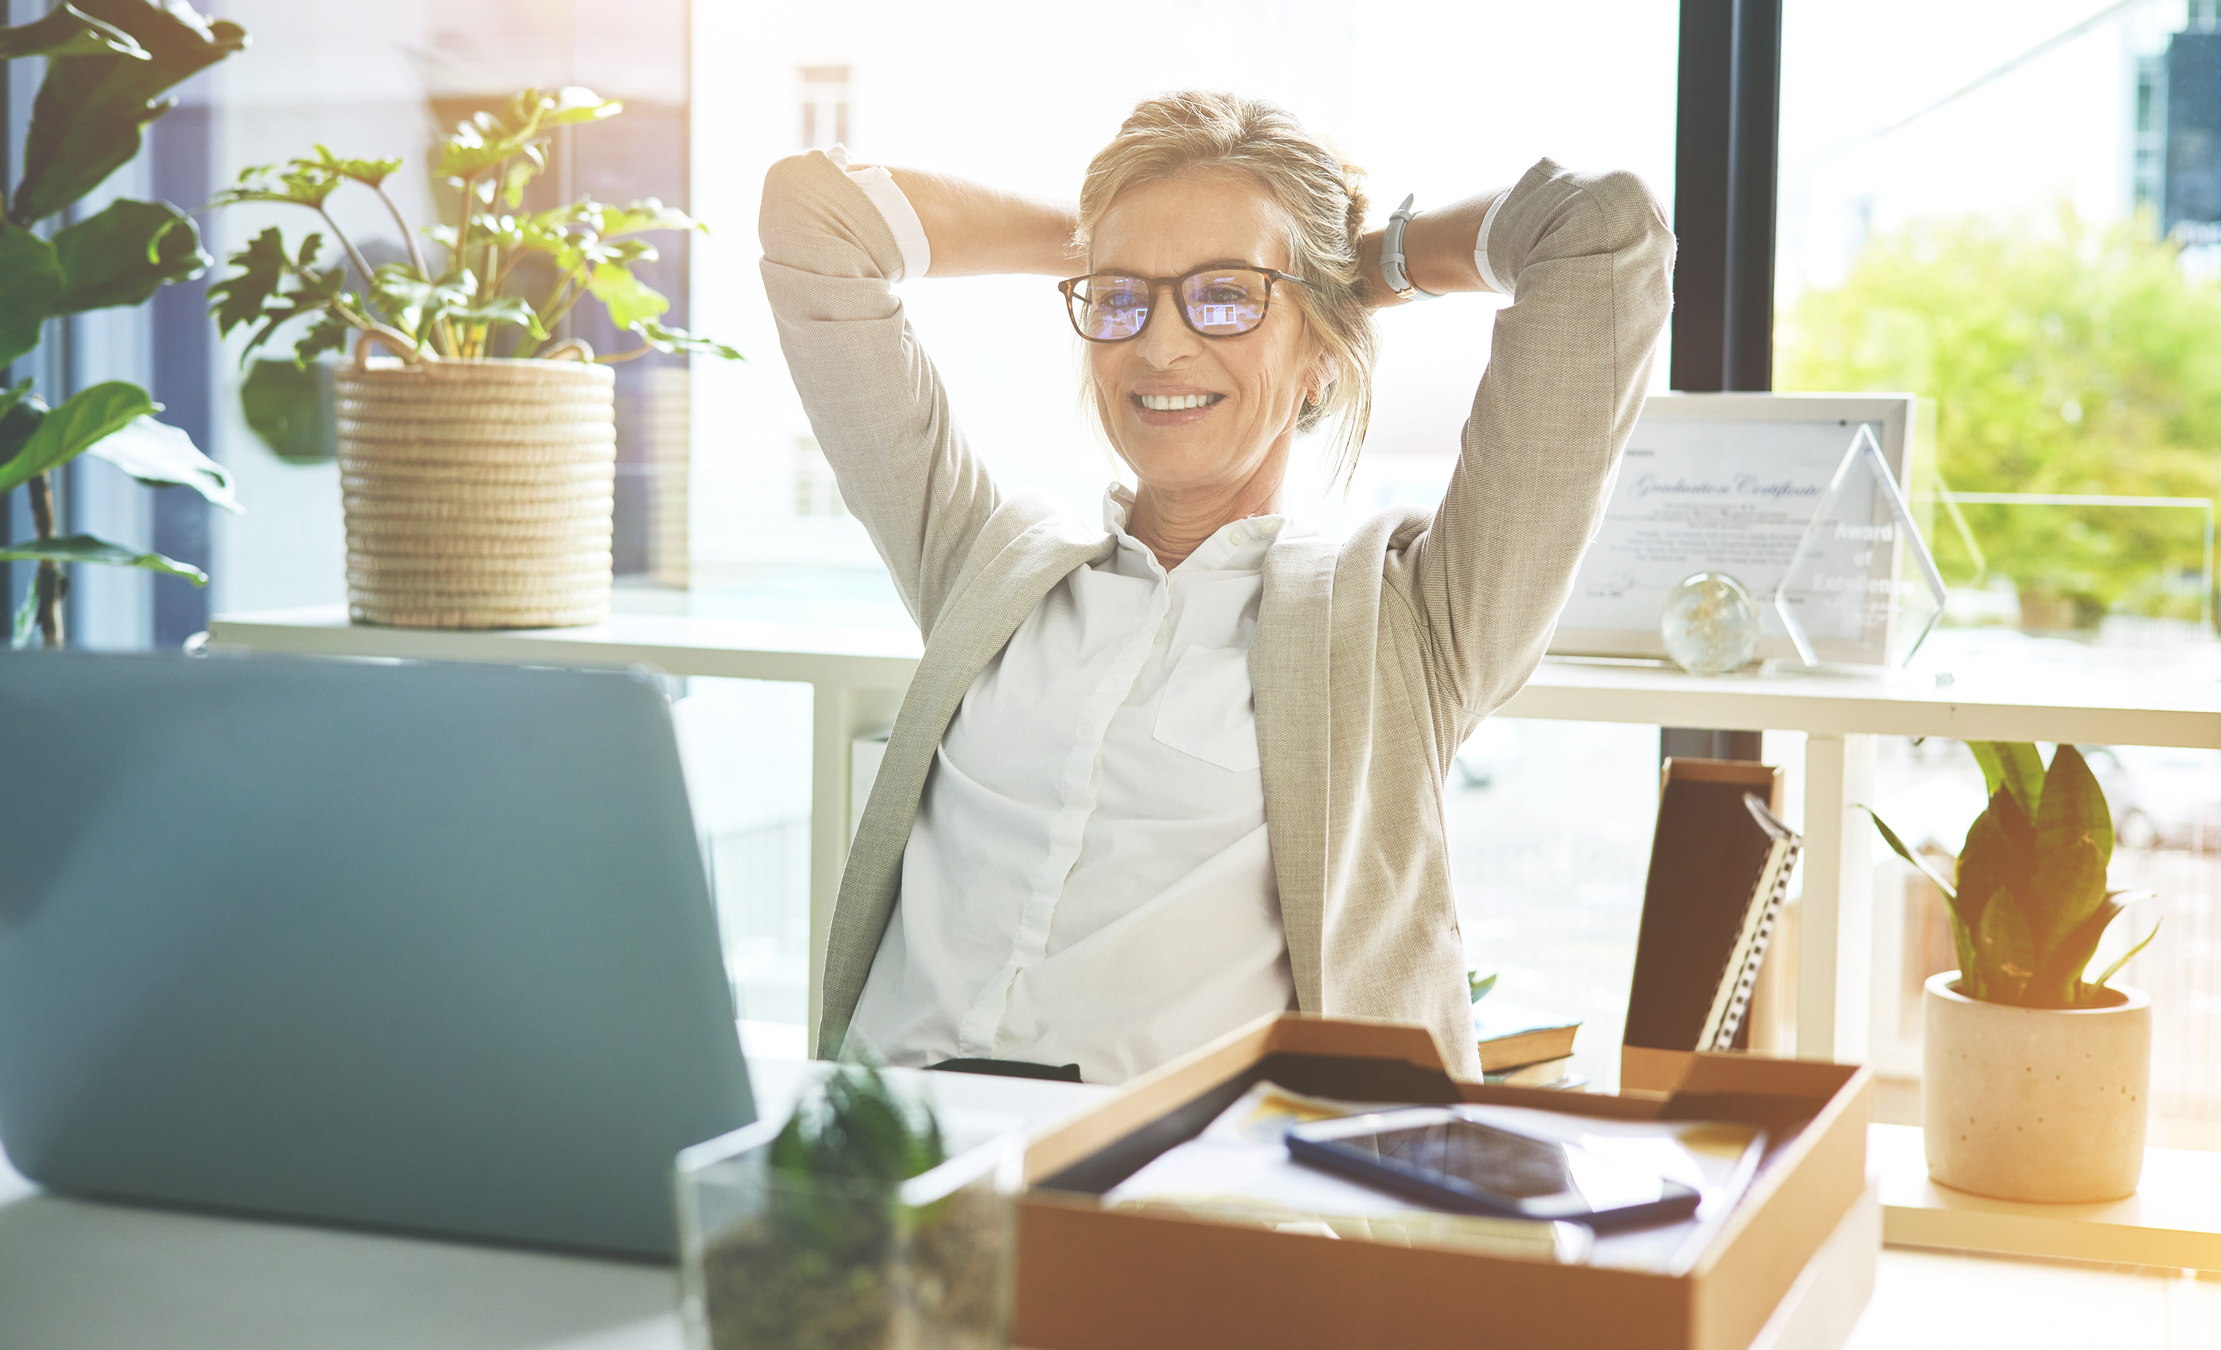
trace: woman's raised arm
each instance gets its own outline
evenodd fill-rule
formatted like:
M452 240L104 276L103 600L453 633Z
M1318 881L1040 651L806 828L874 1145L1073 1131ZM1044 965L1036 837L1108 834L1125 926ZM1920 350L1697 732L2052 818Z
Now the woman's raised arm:
M1515 693L1538 665L1583 553L1598 525L1622 450L1643 405L1655 349L1670 312L1674 239L1654 196L1632 173L1575 173L1544 159L1497 203L1474 197L1443 213L1431 232L1425 214L1411 225L1412 281L1426 289L1499 289L1515 300L1496 317L1489 361L1463 432L1459 461L1432 522L1404 553L1405 583L1426 630L1430 681L1450 693L1469 727ZM1476 231L1493 206L1485 239L1488 285L1474 251Z
M888 172L916 212L930 246L929 276L942 277L1006 274L1037 274L1064 277L1085 269L1068 249L1077 220L1076 204L1022 194L964 178L929 171L888 166Z
M921 225L931 252L929 275L1054 270L1071 228L1071 209L939 175L898 169L889 180L814 151L774 163L766 178L759 225L763 275L790 373L850 512L864 524L914 619L929 635L975 541L1002 499L953 415L938 373L912 333L890 282L904 276Z

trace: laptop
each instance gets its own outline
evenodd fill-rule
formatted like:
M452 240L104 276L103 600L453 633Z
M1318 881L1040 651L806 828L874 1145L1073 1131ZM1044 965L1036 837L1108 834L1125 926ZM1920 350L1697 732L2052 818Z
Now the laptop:
M298 659L25 652L0 655L0 1142L20 1173L58 1193L665 1260L675 1254L672 1165L679 1149L752 1122L754 1106L667 705L654 676Z

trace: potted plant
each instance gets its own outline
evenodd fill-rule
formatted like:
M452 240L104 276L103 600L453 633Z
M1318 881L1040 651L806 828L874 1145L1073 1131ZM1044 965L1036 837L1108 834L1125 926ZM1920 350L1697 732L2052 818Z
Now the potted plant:
M2128 1195L2139 1181L2146 1132L2151 1030L2149 999L2138 989L2110 986L2112 976L2156 935L2157 927L2093 981L2084 978L2101 937L2124 907L2123 893L2105 889L2114 835L2105 795L2075 746L2059 744L2047 769L2032 743L1969 742L1990 793L1987 807L1970 828L1949 880L1916 855L1878 815L1874 819L1889 847L1932 879L1946 898L1959 969L1929 978L1924 989L1923 1126L1930 1177L1958 1189L2017 1201L2092 1202Z
M652 353L704 353L737 360L736 350L661 324L670 302L633 275L632 265L657 256L645 233L702 228L653 198L618 207L587 198L541 211L524 210L525 189L545 167L552 131L617 115L622 106L575 86L552 94L526 89L502 113L479 112L438 144L433 174L453 195L455 225L432 228L433 253L420 246L383 184L403 161L341 158L323 147L281 165L251 168L216 203L276 202L314 210L339 246L340 260L324 266L321 231L292 246L271 226L226 260L235 270L209 293L220 333L251 329L242 360L296 319L308 322L293 348L296 366L355 342L353 359L335 372L351 617L358 621L413 626L479 628L568 626L600 622L609 608L615 445L612 364ZM349 185L378 195L405 238L408 259L373 267L325 209L330 197ZM633 349L597 357L585 343L551 336L573 307L589 298L606 307L614 326L640 339Z
M59 228L45 227L139 153L142 129L174 105L155 101L168 88L247 45L239 25L208 20L179 0L79 0L55 7L34 23L0 29L0 60L44 55L48 61L24 143L21 178L0 222L0 370L36 352L48 319L144 303L160 286L198 276L210 265L192 220L170 203L122 198ZM126 381L107 381L69 393L51 408L33 377L0 391L0 510L14 488L26 488L35 536L28 542L0 546L0 562L36 562L36 574L11 622L11 646L63 646L69 564L99 564L139 568L205 585L206 575L195 566L84 534L59 534L52 474L81 454L105 459L150 486L186 486L226 509L239 510L227 475L180 431L153 419L160 408L144 390Z
M977 1144L951 1156L940 1121L927 1103L907 1098L869 1065L841 1064L804 1098L787 1121L760 1123L682 1152L678 1167L684 1309L692 1350L925 1350L1001 1350L1006 1344L1015 1274L1017 1192L1022 1182L1024 1135L998 1118Z

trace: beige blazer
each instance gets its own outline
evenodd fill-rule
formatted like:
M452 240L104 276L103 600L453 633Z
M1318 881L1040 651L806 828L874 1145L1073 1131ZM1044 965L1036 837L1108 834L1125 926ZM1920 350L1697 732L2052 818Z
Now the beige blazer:
M1673 239L1654 197L1632 174L1576 174L1544 159L1514 186L1491 226L1488 261L1517 297L1500 315L1451 482L1439 508L1395 508L1368 519L1345 540L1285 539L1268 553L1251 669L1269 838L1298 1004L1304 1012L1397 1019L1431 1028L1453 1072L1478 1077L1440 792L1456 749L1534 671L1595 526L1646 389L1654 349L1669 312ZM901 268L897 244L868 198L820 151L778 162L767 176L761 214L762 269L789 368L850 510L868 529L925 641L854 840L831 922L817 1053L837 1054L898 899L905 846L941 735L976 676L1059 578L1112 552L1112 538L1044 494L999 492L953 417L941 382L885 279Z

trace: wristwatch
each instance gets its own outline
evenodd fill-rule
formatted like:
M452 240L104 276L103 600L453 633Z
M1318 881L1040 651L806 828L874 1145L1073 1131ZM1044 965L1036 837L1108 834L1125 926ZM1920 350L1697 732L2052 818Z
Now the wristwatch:
M1410 194L1391 214L1383 234L1379 264L1382 277L1392 294L1404 301L1440 298L1439 294L1424 291L1411 282L1406 272L1403 239L1407 224L1419 213L1411 208L1416 194Z

